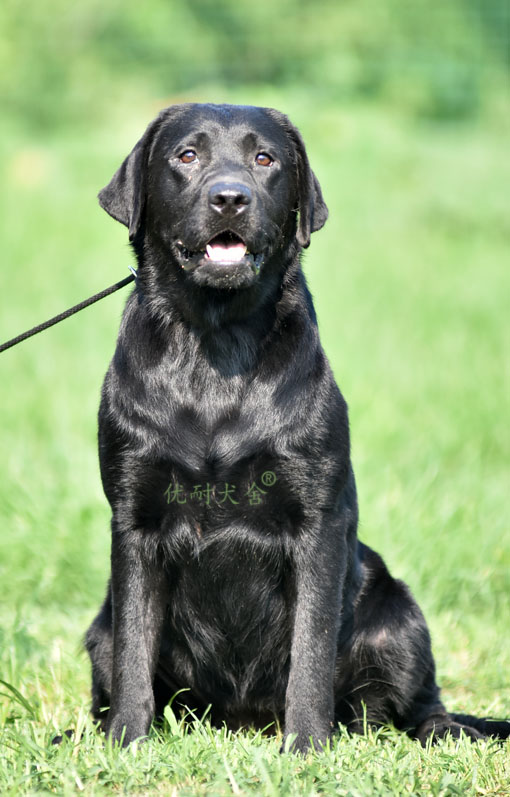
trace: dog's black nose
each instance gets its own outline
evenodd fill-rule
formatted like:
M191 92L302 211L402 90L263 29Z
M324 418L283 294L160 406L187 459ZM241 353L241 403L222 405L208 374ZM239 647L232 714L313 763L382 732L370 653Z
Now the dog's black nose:
M219 182L213 185L209 191L209 203L215 210L223 215L236 215L244 212L247 206L251 203L252 195L249 187L241 183Z

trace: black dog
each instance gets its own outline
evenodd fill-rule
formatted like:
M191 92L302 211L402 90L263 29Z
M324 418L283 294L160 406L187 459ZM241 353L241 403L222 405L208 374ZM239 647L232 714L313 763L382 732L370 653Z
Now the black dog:
M347 409L320 344L314 308L300 265L300 253L329 215L317 180L310 168L301 136L283 114L267 108L183 104L166 110L154 121L99 197L102 208L126 226L139 264L137 286L126 305L115 354L104 383L99 418L99 445L102 480L112 511L111 579L106 599L85 640L92 663L93 715L113 738L126 744L147 734L152 720L180 689L182 703L234 728L251 723L259 727L279 717L298 752L327 740L339 721L355 732L363 730L364 705L369 723L391 723L424 742L429 735L508 736L510 724L448 714L440 701L426 622L405 584L391 577L379 556L357 540L357 499L350 459Z

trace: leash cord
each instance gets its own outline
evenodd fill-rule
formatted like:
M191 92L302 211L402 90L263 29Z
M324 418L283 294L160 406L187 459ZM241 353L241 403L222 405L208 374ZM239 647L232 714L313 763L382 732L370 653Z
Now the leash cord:
M96 302L115 292L136 279L136 272L133 268L129 267L132 272L131 275L105 289L41 324L0 345L0 353L14 346L32 336L54 325Z

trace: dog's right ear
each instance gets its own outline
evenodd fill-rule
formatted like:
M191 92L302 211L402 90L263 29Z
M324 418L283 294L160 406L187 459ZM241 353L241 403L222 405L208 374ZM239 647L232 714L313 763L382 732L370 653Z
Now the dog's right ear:
M109 183L98 193L99 205L116 220L128 227L130 241L134 239L139 229L146 200L146 181L147 167L151 145L156 131L161 123L161 114L148 127L144 134L124 161Z

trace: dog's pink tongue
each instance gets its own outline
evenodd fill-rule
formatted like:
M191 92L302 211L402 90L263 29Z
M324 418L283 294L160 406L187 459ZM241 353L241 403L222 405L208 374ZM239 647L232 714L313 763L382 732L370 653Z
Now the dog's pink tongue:
M233 243L229 245L209 244L206 247L206 251L209 258L214 261L229 262L234 262L239 261L246 255L246 246L241 242L239 243Z

